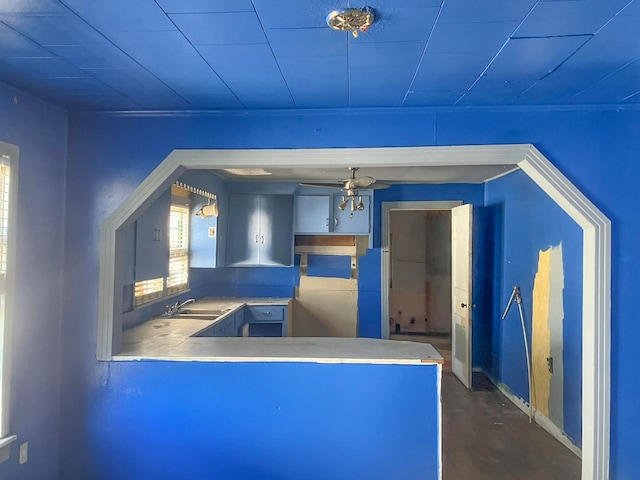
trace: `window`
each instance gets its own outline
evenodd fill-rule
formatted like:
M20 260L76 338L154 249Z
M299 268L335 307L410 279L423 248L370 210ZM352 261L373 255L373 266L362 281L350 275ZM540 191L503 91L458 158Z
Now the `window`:
M136 282L134 286L134 300L135 306L150 302L157 299L162 298L164 291L164 279L160 278Z
M16 193L14 188L17 169L17 148L6 143L0 142L0 463L8 458L9 444L14 440L16 436L9 437L9 398L10 348L9 340L10 334L12 277L13 265L14 231L13 224Z
M189 209L188 205L172 203L169 215L169 241L168 278L158 278L136 282L134 286L134 305L139 306L188 289L189 263Z
M166 280L167 294L169 295L184 290L188 287L189 259L189 208L185 206L173 204L170 209L169 230L170 253L169 264L169 275Z

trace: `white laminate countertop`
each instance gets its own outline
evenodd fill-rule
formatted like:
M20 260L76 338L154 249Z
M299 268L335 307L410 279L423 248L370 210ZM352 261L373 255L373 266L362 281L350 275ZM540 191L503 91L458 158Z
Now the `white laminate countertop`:
M444 360L430 344L363 338L277 337L192 337L197 333L224 319L226 313L214 320L178 318L156 318L148 321L123 333L123 351L112 358L116 361L147 360L218 362L286 362L417 365L441 364ZM226 310L230 313L245 305L288 305L290 299L246 298L213 298L209 297L188 305L187 311L201 312Z

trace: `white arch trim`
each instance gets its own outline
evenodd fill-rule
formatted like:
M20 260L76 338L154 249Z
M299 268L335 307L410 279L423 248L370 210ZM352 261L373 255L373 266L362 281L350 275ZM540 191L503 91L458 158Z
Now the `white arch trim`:
M111 360L121 344L121 316L116 312L122 312L121 295L115 295L121 267L116 263L119 240L118 229L128 224L186 169L203 169L235 167L310 168L333 166L388 166L399 167L424 166L517 165L557 203L583 230L583 301L582 398L582 480L609 480L610 406L610 306L611 262L611 227L609 219L531 144L509 145L316 149L274 150L174 150L103 223L101 231L97 359Z

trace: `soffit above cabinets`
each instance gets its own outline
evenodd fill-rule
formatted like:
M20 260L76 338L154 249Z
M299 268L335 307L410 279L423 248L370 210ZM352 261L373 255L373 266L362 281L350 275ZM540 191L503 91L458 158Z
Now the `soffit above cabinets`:
M483 166L395 167L362 167L357 171L358 176L371 176L379 182L390 183L480 183L517 169L517 165L485 165ZM227 171L218 169L211 171L226 180L276 182L336 182L349 178L349 171L345 168L298 168L288 169L276 168L272 169L266 168L259 172L254 172L247 170L241 174L231 174Z

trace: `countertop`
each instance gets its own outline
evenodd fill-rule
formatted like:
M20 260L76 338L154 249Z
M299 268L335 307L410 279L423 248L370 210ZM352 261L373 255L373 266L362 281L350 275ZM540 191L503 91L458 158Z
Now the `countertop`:
M219 298L207 297L187 306L184 310L200 312L228 310L215 320L176 318L154 318L123 333L123 351L112 359L116 361L149 360L216 362L286 362L384 364L403 364L422 365L443 363L443 359L431 345L423 343L362 338L275 337L192 337L197 333L213 325L244 305L288 305L291 299L247 298Z

